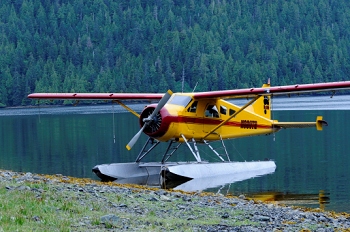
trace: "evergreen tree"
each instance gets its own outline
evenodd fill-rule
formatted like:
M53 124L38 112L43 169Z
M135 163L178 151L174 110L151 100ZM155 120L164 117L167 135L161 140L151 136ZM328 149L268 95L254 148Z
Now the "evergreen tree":
M0 103L10 106L14 105L29 104L25 96L32 91L69 91L164 92L165 86L176 91L190 91L198 84L197 91L229 89L258 86L270 76L272 85L347 80L350 72L350 55L348 51L350 40L349 26L350 2L344 0L334 1L269 1L253 3L241 0L229 1L144 1L137 0L116 2L111 0L83 1L60 1L52 3L41 0L13 1L5 0L0 2L0 97Z

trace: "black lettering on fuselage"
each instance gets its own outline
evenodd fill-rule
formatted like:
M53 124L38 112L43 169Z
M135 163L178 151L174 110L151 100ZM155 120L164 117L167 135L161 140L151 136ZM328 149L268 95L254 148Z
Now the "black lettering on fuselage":
M241 128L246 129L257 129L257 121L251 120L241 120Z

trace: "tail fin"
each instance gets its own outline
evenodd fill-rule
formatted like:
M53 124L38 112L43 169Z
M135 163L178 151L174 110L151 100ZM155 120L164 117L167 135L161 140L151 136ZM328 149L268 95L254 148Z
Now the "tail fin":
M266 95L266 96L261 97L252 104L253 108L255 113L266 118L271 119L271 106L270 95ZM269 88L270 86L270 79L267 80L269 81L265 84L263 84L262 88Z

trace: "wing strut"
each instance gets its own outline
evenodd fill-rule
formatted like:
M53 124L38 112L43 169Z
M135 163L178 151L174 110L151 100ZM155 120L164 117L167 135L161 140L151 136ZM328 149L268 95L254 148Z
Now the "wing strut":
M250 101L239 109L237 112L232 115L227 119L222 122L217 126L209 132L202 138L203 140L211 134L222 126L230 120L236 116L246 108L260 98L263 95L258 95Z
M113 100L113 102L115 102L119 104L120 105L133 114L139 118L141 116L139 114L129 107L120 101L118 100Z

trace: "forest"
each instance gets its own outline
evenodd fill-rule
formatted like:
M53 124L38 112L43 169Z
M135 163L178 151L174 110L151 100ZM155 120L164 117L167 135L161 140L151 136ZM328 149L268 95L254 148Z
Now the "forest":
M270 77L272 85L282 85L349 80L350 66L350 0L259 0L253 1L241 0L68 0L0 0L0 106L4 107L36 104L25 97L31 92L164 92L168 89L175 91L205 91L255 87L259 87Z

